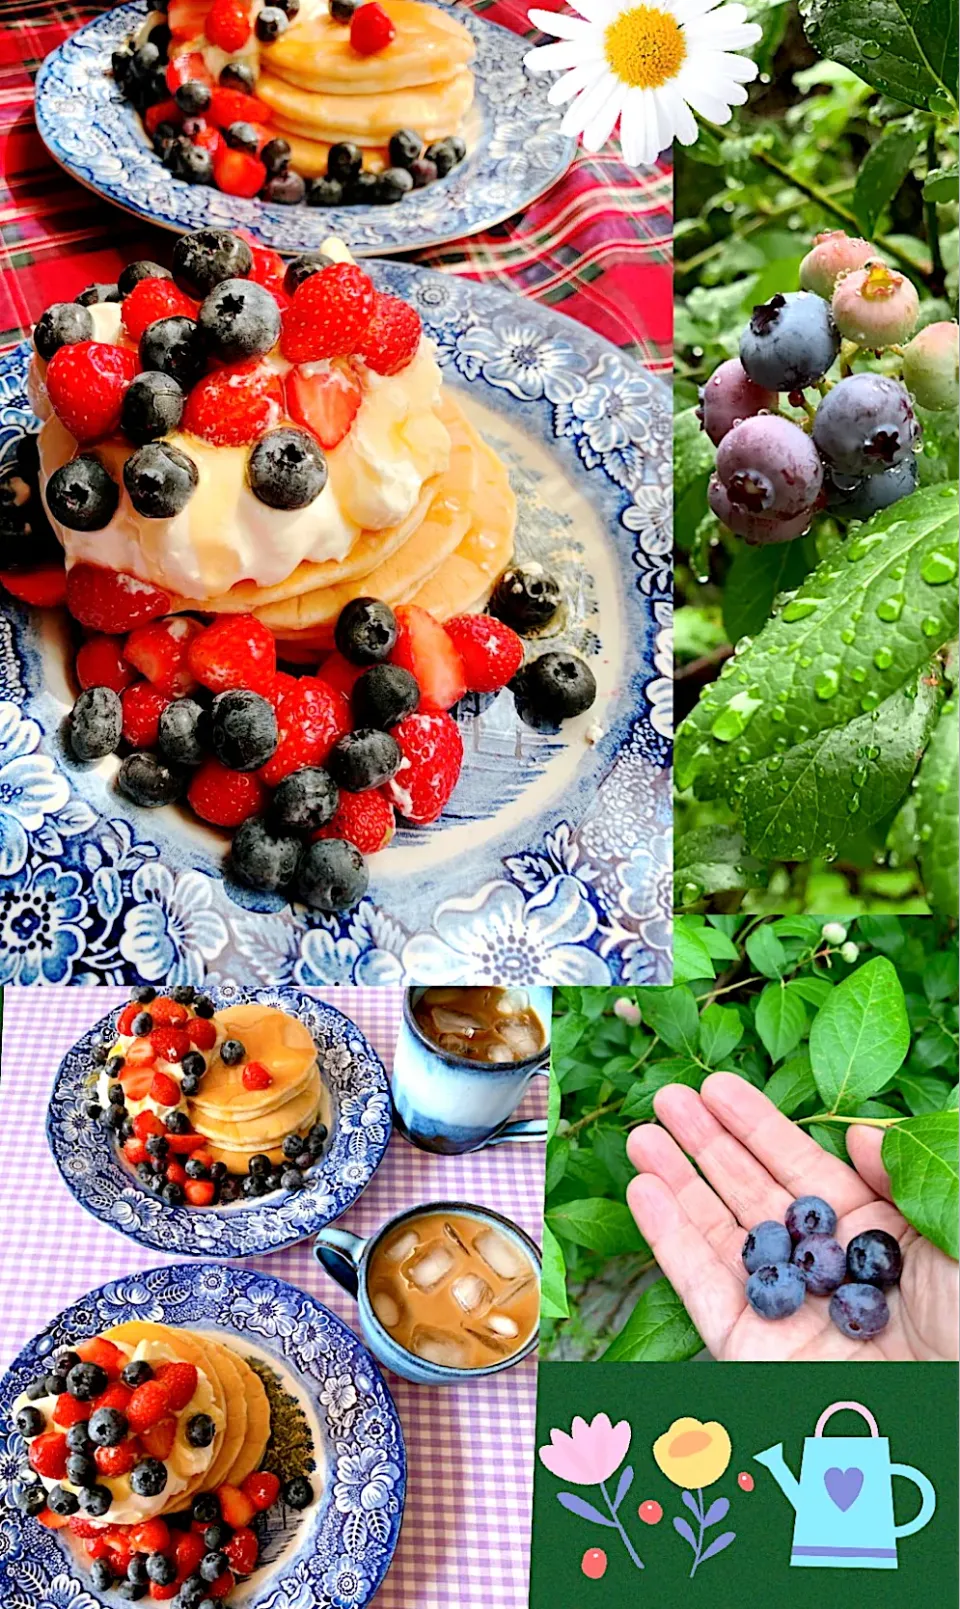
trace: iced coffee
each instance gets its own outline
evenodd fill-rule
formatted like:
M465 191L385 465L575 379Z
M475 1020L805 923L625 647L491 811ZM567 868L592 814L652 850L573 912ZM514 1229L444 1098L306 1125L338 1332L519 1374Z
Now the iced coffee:
M546 1037L542 1023L531 1007L525 991L506 988L433 987L424 989L413 1005L413 1014L422 1033L441 1050L474 1062L491 1064L516 1063L530 1059L543 1049Z

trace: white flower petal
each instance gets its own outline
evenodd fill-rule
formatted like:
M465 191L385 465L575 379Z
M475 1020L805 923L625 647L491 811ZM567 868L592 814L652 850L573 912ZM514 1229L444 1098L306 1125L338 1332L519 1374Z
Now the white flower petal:
M604 67L596 62L587 62L571 68L552 85L547 97L548 101L552 106L564 104L590 85L605 71Z
M754 44L757 40L749 27L709 29L704 26L698 30L696 38L687 35L689 56L693 56L709 50L737 50Z
M648 112L649 90L633 89L627 95L621 114L621 143L625 162L632 167L647 166L654 162L658 153L653 147L657 140L652 133Z
M594 24L582 18L563 13L535 9L528 12L528 21L542 32L560 39L574 39L594 32Z
M571 41L561 41L535 48L524 56L524 64L530 70L535 72L564 69L583 61L588 55L593 59L599 58L601 52L589 50L582 44Z
M694 144L699 136L699 126L684 98L677 82L663 86L657 93L664 115L674 132L674 136L686 145Z
M584 129L582 136L583 147L589 152L598 152L609 138L617 122L628 88L619 81L609 97L590 122Z
M591 86L583 91L568 109L561 123L561 133L569 135L578 135L588 125L612 92L617 82L612 73L605 71Z

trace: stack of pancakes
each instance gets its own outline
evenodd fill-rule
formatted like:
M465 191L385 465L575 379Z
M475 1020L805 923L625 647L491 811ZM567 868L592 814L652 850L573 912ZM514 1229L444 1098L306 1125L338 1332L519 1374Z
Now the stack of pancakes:
M184 1510L199 1491L212 1491L225 1483L236 1486L260 1466L271 1434L271 1413L266 1391L256 1372L237 1353L206 1335L147 1321L133 1320L104 1331L106 1339L134 1350L142 1342L161 1343L180 1361L194 1364L207 1378L219 1412L211 1462L204 1471L192 1477L186 1488L173 1493L160 1513Z
M287 659L308 658L333 646L333 630L339 613L352 598L372 595L390 604L415 603L442 620L484 608L497 579L512 557L516 504L505 467L447 391L443 392L436 411L450 433L452 451L448 470L426 482L417 506L402 524L379 531L363 531L344 560L303 561L284 582L266 588L244 580L222 595L205 600L174 598L170 610L208 614L253 613L274 633ZM209 1073L203 1087L206 1099Z
M306 1134L315 1122L329 1120L328 1097L319 1072L316 1047L307 1028L295 1018L275 1008L246 1003L216 1013L215 1021L224 1038L239 1040L247 1053L242 1064L227 1066L216 1049L211 1055L197 1095L187 1099L188 1115L194 1129L205 1137L207 1150L233 1173L246 1176L251 1156L265 1153L275 1165L283 1160L282 1143L292 1133ZM244 1069L252 1062L260 1062L268 1071L273 1082L266 1089L248 1089L243 1082Z
M347 140L363 149L364 167L377 171L388 165L387 145L392 134L401 129L413 129L428 143L460 132L473 100L474 80L468 66L474 51L472 36L452 15L418 0L381 0L396 29L396 37L383 51L363 57L350 45L350 29L334 21L326 12L297 19L273 45L261 45L257 95L273 109L275 127L291 145L293 166L307 178L326 174L330 145Z

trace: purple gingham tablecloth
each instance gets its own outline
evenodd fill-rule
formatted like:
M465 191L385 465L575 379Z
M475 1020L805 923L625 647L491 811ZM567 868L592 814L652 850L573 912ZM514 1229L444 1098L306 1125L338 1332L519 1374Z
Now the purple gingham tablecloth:
M397 1554L377 1599L378 1609L527 1609L535 1420L536 1362L530 1359L499 1376L459 1388L429 1390L384 1373L402 1421L408 1456L407 1504ZM100 988L45 991L5 990L0 1093L0 1367L5 1368L22 1346L59 1311L94 1287L159 1264L161 1256L95 1221L73 1200L58 1174L44 1138L48 1094L62 1056L89 1026L128 998L126 991ZM385 1218L411 1205L447 1196L487 1204L518 1222L540 1243L544 1154L540 1145L505 1145L460 1158L427 1155L395 1136L367 1192L339 1222L360 1235L370 1234ZM389 1068L401 1014L401 990L334 988L311 991L351 1015ZM264 1258L245 1259L311 1292L356 1329L356 1310L347 1295L316 1265L309 1242ZM536 1079L518 1115L536 1116L543 1112L544 1081Z

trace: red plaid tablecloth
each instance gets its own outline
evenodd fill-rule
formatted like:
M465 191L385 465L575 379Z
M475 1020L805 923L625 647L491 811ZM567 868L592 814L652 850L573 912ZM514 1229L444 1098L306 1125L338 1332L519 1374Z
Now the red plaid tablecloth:
M425 264L508 287L557 307L635 355L652 371L669 369L672 336L671 175L667 164L638 172L626 168L612 146L596 157L579 156L564 179L528 209L493 230L421 255ZM69 4L67 0L0 0L0 347L19 341L49 302L72 297L91 281L114 281L122 264L138 257L166 258L170 240L95 197L67 176L49 158L36 131L32 115L33 77L41 60L83 22L106 6ZM498 23L534 37L525 17L531 0L463 0ZM564 0L537 0L544 9L562 10Z

